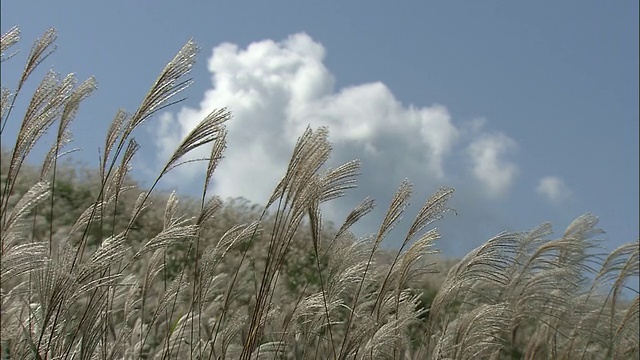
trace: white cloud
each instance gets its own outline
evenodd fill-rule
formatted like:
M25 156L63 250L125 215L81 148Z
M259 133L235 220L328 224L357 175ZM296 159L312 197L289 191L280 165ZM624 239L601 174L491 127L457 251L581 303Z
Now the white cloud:
M517 174L517 166L504 157L516 148L516 142L504 134L499 133L490 135L485 134L474 140L471 143L467 148L473 164L472 172L475 178L480 181L489 197L497 197L504 196L510 189L514 181Z
M333 147L332 166L355 158L362 159L363 167L357 190L349 203L332 203L329 220L336 221L365 196L371 196L379 200L381 212L402 179L408 178L414 182L423 199L440 185L451 185L451 164L466 161L455 149L459 147L468 148L473 160L473 175L486 185L491 196L503 194L514 180L515 166L504 159L516 145L507 135L488 135L481 130L484 121L476 121L469 131L465 126L457 127L446 107L439 105L420 107L403 105L381 82L366 83L335 90L334 77L324 65L325 48L305 34L296 34L280 42L266 40L254 43L243 49L228 43L217 46L208 62L208 68L212 75L212 88L206 91L198 109L183 108L176 114L164 114L155 132L160 161L167 159L174 148L209 112L221 107L228 107L234 116L228 124L228 146L224 159L214 174L212 191L224 198L241 196L258 203L264 203L285 170L296 140L307 126L328 126ZM203 167L187 166L175 169L172 174L174 183L183 185L202 178ZM193 157L207 157L207 150L203 149Z
M556 176L548 176L541 178L536 188L536 192L554 205L558 205L565 201L572 193L570 189L566 185L562 179Z
M427 178L442 179L445 172L442 164L458 137L458 130L453 124L446 108L438 105L419 108L403 106L383 83L371 83L345 88L335 93L333 76L323 64L325 49L306 34L296 34L281 42L267 40L251 44L245 50L227 42L215 48L207 66L213 74L213 88L206 92L199 109L184 108L176 115L164 114L157 132L156 144L163 150L160 155L165 160L172 148L208 113L214 109L225 106L233 112L233 119L229 123L229 146L219 170L224 176L216 177L213 190L223 196L244 196L258 202L264 201L283 172L296 139L309 124L314 127L329 125L331 139L334 143L334 156L342 161L355 157L371 159L377 165L393 166L392 170L381 168L383 172L408 170L405 175L416 174ZM202 170L196 167L183 167L177 177L182 181L197 176ZM204 150L199 156L207 155Z

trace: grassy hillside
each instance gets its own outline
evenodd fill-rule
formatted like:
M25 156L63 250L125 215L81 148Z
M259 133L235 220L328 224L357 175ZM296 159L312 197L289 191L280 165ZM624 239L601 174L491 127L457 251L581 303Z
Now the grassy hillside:
M196 57L196 46L189 41L162 71L138 109L134 113L118 112L105 136L99 169L83 169L61 162L69 139L68 129L81 103L96 88L93 78L78 84L72 74L64 77L49 71L33 95L20 93L36 67L48 56L57 35L52 29L34 43L18 85L2 88L2 130L8 121L22 124L16 139L2 134L0 201L1 358L6 359L258 359L637 359L639 355L639 297L623 298L622 292L639 277L639 243L634 241L606 255L600 251L596 217L588 213L576 219L560 236L553 236L549 223L529 231L499 234L458 261L443 261L437 254L438 232L432 227L446 210L454 189L442 188L432 195L416 215L400 249L383 249L379 246L403 213L413 190L409 182L400 183L381 225L367 238L356 238L348 229L374 207L373 201L365 200L337 227L323 223L320 204L338 198L355 185L360 163L353 161L331 170L324 165L331 152L327 128L307 129L299 138L286 171L267 204L255 205L241 199L223 201L206 190L225 149L227 109L214 111L182 142L150 188L141 190L128 174L139 144L132 138L137 126L174 101L174 96L191 83L185 79ZM201 198L179 200L175 194L156 191L158 180L182 163L189 152L203 145L211 149ZM38 167L26 163L26 158L47 131L54 136L49 152ZM2 35L2 60L19 40L18 28ZM27 109L14 109L15 96L32 96Z

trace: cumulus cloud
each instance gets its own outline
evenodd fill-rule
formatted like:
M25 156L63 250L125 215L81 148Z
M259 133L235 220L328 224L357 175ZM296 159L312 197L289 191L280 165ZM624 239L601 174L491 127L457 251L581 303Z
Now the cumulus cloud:
M562 179L556 176L547 176L540 179L540 180L535 190L539 195L543 197L554 205L558 205L565 201L572 193L570 189L566 185Z
M335 91L333 76L323 64L325 49L306 34L296 34L279 43L269 40L253 43L245 49L226 43L215 48L207 66L213 75L213 88L207 91L199 109L183 108L177 115L165 114L161 117L156 142L163 151L160 157L167 158L171 149L209 112L216 108L226 106L233 112L233 119L229 124L229 147L219 171L225 174L214 183L215 191L225 196L246 196L256 201L264 200L284 169L293 144L306 127L329 126L337 157L347 159L347 149L353 156L371 158L377 164L400 164L390 171L405 167L429 177L440 179L444 177L443 163L456 141L458 133L446 108L438 105L419 108L402 105L383 83L371 83L354 86ZM185 167L180 175L181 180L198 175L199 169Z
M324 65L325 48L303 32L279 42L268 40L253 43L243 49L234 44L226 43L215 47L207 65L212 75L212 87L205 94L198 108L183 108L176 114L164 113L155 132L160 160L167 159L172 149L210 112L217 108L228 107L234 117L228 124L228 148L213 180L213 192L223 197L244 197L258 203L264 203L285 170L294 144L306 127L328 126L333 147L333 166L357 157L363 161L363 175L359 180L358 196L362 194L384 199L384 194L391 194L403 178L407 177L429 192L443 184L450 184L448 164L462 161L456 148L468 148L473 167L471 181L478 181L485 186L491 196L504 194L514 180L516 167L506 159L516 143L506 135L491 135L482 131L482 124L471 125L472 132L465 130L466 125L456 126L447 108L441 105L419 107L402 104L384 84L375 82L335 89L334 77ZM202 176L203 168L195 166L185 166L173 173L174 179L183 184ZM196 157L208 156L204 148ZM344 208L336 212L343 214L349 209Z
M496 134L485 134L474 140L470 143L467 149L472 162L472 171L473 175L483 186L486 193L489 197L497 197L504 196L510 189L515 179L517 172L517 166L506 158L516 147L515 141L502 133Z

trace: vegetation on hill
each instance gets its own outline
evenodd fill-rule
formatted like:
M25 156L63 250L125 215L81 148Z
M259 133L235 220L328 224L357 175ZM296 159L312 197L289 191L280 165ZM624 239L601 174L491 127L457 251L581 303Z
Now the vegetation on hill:
M4 359L281 359L637 359L639 355L639 298L636 292L631 300L622 296L629 283L639 281L639 242L631 242L606 255L600 251L596 216L586 214L576 219L560 237L554 238L549 223L529 231L499 234L458 261L442 261L434 247L439 235L432 225L445 213L454 189L438 189L415 216L400 248L392 251L379 246L403 214L413 189L409 182L401 182L381 224L369 237L357 238L349 229L373 208L374 201L366 199L336 228L325 224L319 205L338 198L355 185L360 163L352 161L331 170L324 165L331 153L327 128L307 129L298 140L286 172L263 207L238 199L224 201L206 191L224 150L229 112L222 108L209 114L179 146L150 188L141 191L128 174L139 146L131 136L139 125L175 101L175 95L190 85L187 79L198 49L191 40L169 61L135 113L117 112L105 137L99 168L92 172L59 162L70 139L69 127L82 101L96 89L93 78L78 84L72 73L63 78L51 71L44 75L19 121L16 117L15 100L39 64L50 54L57 34L49 29L32 47L17 86L10 91L3 83L1 100L2 148L0 195L0 357ZM189 152L204 145L210 148L201 199L180 202L175 194L156 191L158 181L175 167L181 165ZM39 167L27 165L26 158L46 132L53 133L53 144ZM1 36L2 62L20 37L15 27ZM5 124L21 121L16 139L6 137Z

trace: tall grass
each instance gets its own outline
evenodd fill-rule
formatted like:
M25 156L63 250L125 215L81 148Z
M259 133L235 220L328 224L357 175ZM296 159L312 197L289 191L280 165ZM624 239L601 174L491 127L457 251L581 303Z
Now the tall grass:
M14 91L2 86L2 158L0 196L1 355L3 359L258 359L378 359L633 359L639 356L639 299L622 296L630 281L638 282L638 241L627 244L608 254L602 253L594 215L586 214L576 219L559 238L554 238L549 223L527 232L501 233L467 255L442 275L434 246L440 236L432 224L443 216L454 189L441 188L419 209L400 247L391 252L380 245L404 215L413 187L407 180L399 185L380 226L371 236L357 238L349 229L376 206L373 200L364 199L337 229L324 224L320 205L340 197L355 186L360 166L356 160L331 169L325 165L331 153L327 128L307 129L298 139L286 172L263 209L244 203L224 202L206 191L227 144L225 123L232 118L225 108L212 112L184 139L149 188L140 192L128 175L139 146L132 137L139 125L164 108L180 100L175 97L192 83L187 77L196 57L197 47L190 40L162 71L135 113L117 112L105 137L98 171L78 179L60 160L71 138L69 128L82 101L96 89L92 78L78 84L73 74L63 77L51 71L41 79L26 108L15 140L6 138L5 125L16 121L15 102L36 69L54 49L56 33L52 28L34 43ZM182 206L175 194L161 194L155 188L164 175L187 161L189 152L204 146L210 148L201 197ZM53 141L39 171L25 162L35 145L53 130ZM2 35L2 62L19 39L18 27Z

